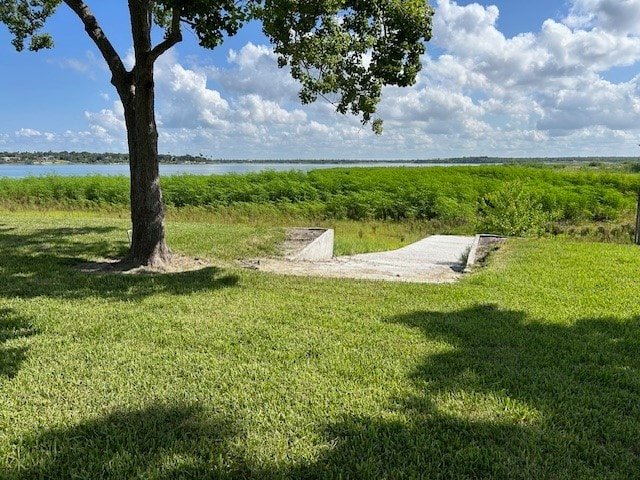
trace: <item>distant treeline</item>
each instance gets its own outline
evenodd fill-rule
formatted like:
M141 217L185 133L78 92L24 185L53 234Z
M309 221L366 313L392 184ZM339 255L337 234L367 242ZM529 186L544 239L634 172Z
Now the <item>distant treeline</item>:
M260 160L240 159L236 160L224 159L212 159L203 156L160 154L159 159L162 164L183 164L206 163L216 164L227 163L294 164L302 163L335 164L375 164L375 162L413 164L508 164L512 163L521 164L613 163L638 162L638 158L634 157L500 157L478 156L443 158L396 160L336 159L317 160L301 159L282 159ZM128 154L115 153L71 152L0 152L0 163L38 164L49 163L94 164L126 164L129 160Z
M465 167L398 167L317 169L306 173L299 171L217 175L208 176L182 175L163 177L162 182L165 203L171 208L192 208L223 212L268 216L286 215L297 218L327 220L368 220L438 222L442 231L480 231L513 235L534 235L569 232L578 227L605 228L602 233L628 242L633 234L633 214L640 185L640 175L626 171L608 171L591 167L568 168L504 165ZM127 177L70 177L49 176L20 179L0 178L0 204L6 207L67 208L124 208L128 206L129 186Z
M65 151L61 152L50 152L0 152L0 163L15 164L41 164L58 163L81 164L127 164L129 160L128 154L116 153L69 152ZM183 164L206 163L211 161L203 156L160 154L159 157L160 162L164 164Z

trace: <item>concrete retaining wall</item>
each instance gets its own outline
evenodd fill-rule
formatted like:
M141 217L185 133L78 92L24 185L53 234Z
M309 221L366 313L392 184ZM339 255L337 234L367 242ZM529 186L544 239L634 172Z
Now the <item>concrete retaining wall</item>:
M289 255L287 258L294 261L318 261L329 260L333 258L334 240L334 229L308 229L311 230L318 230L319 235L300 250Z

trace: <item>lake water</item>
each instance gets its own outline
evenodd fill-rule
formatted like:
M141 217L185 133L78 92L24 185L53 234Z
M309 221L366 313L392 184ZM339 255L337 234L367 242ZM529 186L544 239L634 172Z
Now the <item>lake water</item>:
M266 170L283 171L296 170L307 171L315 169L321 169L342 167L401 166L413 167L424 166L451 166L451 164L439 164L431 163L427 164L378 162L364 163L261 163L235 163L231 162L216 164L166 164L160 165L160 172L162 176L179 174L210 175L232 173L242 173L257 172ZM104 176L129 175L129 168L127 164L65 164L43 165L5 164L0 164L0 177L21 178L32 176L45 176L49 175L70 176L104 175Z

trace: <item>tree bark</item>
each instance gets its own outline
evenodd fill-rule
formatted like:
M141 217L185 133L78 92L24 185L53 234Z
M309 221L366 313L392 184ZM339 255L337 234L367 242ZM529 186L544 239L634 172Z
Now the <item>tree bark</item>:
M160 184L157 145L158 137L153 109L154 89L135 82L135 95L128 105L123 102L125 113L129 152L131 219L133 232L130 250L127 260L135 265L161 266L171 260L171 254L165 242L164 209Z
M118 89L124 106L129 150L131 218L133 231L131 245L128 260L137 265L158 266L170 261L171 255L165 240L164 209L160 184L158 153L158 135L155 117L154 75L153 68L155 58L152 54L151 32L152 22L152 2L145 0L129 0L129 6L136 64L130 75L131 85L122 85ZM120 92L122 86L127 89Z

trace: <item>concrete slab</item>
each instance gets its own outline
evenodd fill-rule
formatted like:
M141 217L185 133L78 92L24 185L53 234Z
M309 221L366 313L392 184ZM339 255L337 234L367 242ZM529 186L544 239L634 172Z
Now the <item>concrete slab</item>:
M334 237L334 229L307 228L292 229L288 234L288 239L302 238L306 237L310 239L303 244L301 248L295 249L290 253L286 255L286 259L294 261L325 261L333 259Z
M337 257L327 261L312 262L298 261L294 262L277 259L260 260L257 269L265 271L293 275L397 281L424 283L437 283L454 282L459 278L466 265L464 261L474 241L474 237L458 236L434 235L397 250L391 251Z

